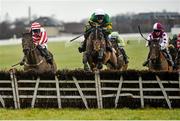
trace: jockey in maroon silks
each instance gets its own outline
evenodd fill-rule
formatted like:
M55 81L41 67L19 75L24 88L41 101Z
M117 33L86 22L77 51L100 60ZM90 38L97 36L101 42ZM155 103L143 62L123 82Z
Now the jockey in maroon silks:
M164 32L164 29L161 23L155 23L153 26L153 32L152 32L148 35L147 40L148 40L146 45L148 46L150 41L153 41L154 39L158 39L160 40L159 43L161 51L162 51L169 62L170 62L171 66L174 66L174 61L173 63L172 57L169 52L168 47L169 43L168 38L168 36L166 32ZM143 66L146 66L149 62L149 54L147 59L143 64Z
M177 50L180 50L180 34L179 32L176 42L176 46Z
M52 64L53 57L52 56L47 49L47 44L48 40L47 33L43 27L37 22L35 22L31 24L30 33L32 34L32 38L33 42L37 48L45 58L48 63ZM22 61L20 64L21 65L23 65L25 60L24 57Z

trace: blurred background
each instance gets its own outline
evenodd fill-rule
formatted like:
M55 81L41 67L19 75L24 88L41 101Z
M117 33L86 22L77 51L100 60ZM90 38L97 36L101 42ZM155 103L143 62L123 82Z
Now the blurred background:
M78 48L81 42L84 38L83 36L74 41L70 43L69 41L75 37L83 33L84 27L94 10L98 8L104 9L105 11L111 18L113 26L113 31L118 31L125 40L127 44L125 48L129 57L130 62L128 68L133 69L146 69L142 65L147 56L148 50L145 46L145 42L141 36L138 31L137 26L140 25L144 36L146 37L148 33L152 31L153 24L156 22L160 22L164 25L165 29L171 39L173 34L180 33L180 0L0 0L0 69L8 69L14 64L18 63L22 59L23 55L21 44L21 37L22 33L28 30L32 22L36 21L42 24L46 30L48 35L48 48L53 54L58 66L58 69L66 68L70 69L79 68L83 68L82 61L82 54L78 52ZM22 66L18 66L18 68L22 68Z
M180 32L180 0L0 0L0 44L4 40L16 40L16 38L20 38L22 33L28 29L33 21L39 22L44 26L47 31L49 37L67 40L73 37L73 35L79 34L83 32L84 26L91 15L95 9L100 8L104 9L110 16L113 24L113 30L118 31L123 35L132 35L132 33L138 33L137 25L141 25L142 31L144 33L150 32L154 23L158 21L164 25L166 31L173 34Z

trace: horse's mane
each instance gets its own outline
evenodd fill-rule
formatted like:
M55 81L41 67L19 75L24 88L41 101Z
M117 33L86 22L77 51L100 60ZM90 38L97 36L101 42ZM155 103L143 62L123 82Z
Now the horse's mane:
M28 37L32 38L31 37L31 33L29 32L25 32L23 33L22 34L22 39L24 39Z

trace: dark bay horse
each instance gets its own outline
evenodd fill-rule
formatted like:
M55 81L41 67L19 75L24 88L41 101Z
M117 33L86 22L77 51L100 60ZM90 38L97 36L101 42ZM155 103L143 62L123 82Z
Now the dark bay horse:
M177 49L177 51L175 59L176 68L175 69L176 71L180 72L180 49Z
M115 41L111 41L112 45L115 50L115 51L117 58L117 69L123 71L127 70L128 64L125 64L125 61L122 53L118 47L118 43L114 40Z
M38 73L49 72L55 73L57 69L56 65L54 60L53 59L53 64L49 64L46 60L41 54L39 50L38 50L33 42L32 38L31 33L23 33L22 38L22 45L24 56L25 61L24 64L24 70L27 71L34 71Z
M86 50L84 53L83 58L86 56L87 58L87 60L91 70L93 71L95 70L102 69L104 63L105 64L110 63L112 66L111 70L112 69L116 69L117 65L117 59L115 53L113 52L108 51L106 47L107 45L108 44L109 44L110 47L110 43L108 43L107 43L103 34L102 29L102 28L96 25L96 26L93 27L87 39ZM101 57L101 59L98 58Z
M153 41L152 39L149 43L149 50L150 48L149 56L149 60L148 67L150 71L172 71L173 67L172 69L172 65L171 67L168 62L160 48L159 41L159 39L154 39Z

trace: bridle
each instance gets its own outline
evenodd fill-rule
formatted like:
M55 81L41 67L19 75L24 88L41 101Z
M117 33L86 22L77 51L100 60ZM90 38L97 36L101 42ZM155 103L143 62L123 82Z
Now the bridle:
M36 47L34 43L25 43L28 44L32 44L32 46L31 47L27 46L29 47L25 47L23 44L23 50L24 54L26 57L31 56L29 54L37 49L37 45ZM39 65L43 62L43 59L41 59L38 63L34 64L30 64L25 61L24 64L25 66L34 67L38 66ZM28 40L24 40L22 41L26 41ZM30 40L28 41L33 41L31 40Z

